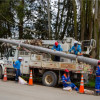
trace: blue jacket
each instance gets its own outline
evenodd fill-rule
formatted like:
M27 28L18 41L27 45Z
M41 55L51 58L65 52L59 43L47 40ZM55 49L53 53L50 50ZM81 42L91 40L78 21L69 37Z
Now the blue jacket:
M55 44L52 49L53 51L55 49L57 51L62 51L64 50L60 47L62 46L58 44L58 47L56 48Z
M75 55L77 55L79 51L81 54L81 46L79 44L77 47L73 46L69 51L70 53L73 49Z
M21 63L18 59L13 65L14 68L19 69L20 69Z
M62 77L63 86L65 87L70 85L65 82L71 82L70 77L66 77L64 74Z
M100 76L100 67L98 66L97 65L96 71L96 75L99 76Z

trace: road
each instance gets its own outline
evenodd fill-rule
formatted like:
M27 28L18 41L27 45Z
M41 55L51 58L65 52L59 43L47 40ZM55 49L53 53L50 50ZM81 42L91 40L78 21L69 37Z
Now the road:
M15 83L14 81L10 81L4 82L1 80L0 81L0 100L99 100L100 98L100 96L96 96L83 94L80 94L75 91L74 90L70 92L68 91L63 91L62 88L46 87L47 86L38 85L34 84L34 86L24 85L18 84L20 83Z

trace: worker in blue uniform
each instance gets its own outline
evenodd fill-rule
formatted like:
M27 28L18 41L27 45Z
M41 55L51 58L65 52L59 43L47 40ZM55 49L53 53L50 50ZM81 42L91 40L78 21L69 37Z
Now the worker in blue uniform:
M79 90L75 85L75 84L71 82L70 78L69 71L68 69L65 69L65 71L62 77L62 81L63 85L64 88L70 86L68 87L74 88L77 92Z
M72 48L68 51L71 53L73 51L75 55L80 55L81 51L81 47L76 40L74 43L74 47L73 45Z
M63 51L63 49L62 49L60 44L57 43L59 42L55 42L55 44L52 49L52 50L57 51ZM54 61L60 61L60 57L59 56L55 56L54 59Z
M95 89L96 95L100 95L100 59L98 62L98 65L96 69L96 76L95 85Z
M15 70L16 75L15 80L16 81L18 81L18 77L21 76L20 68L22 59L22 57L19 57L17 61L13 63L13 66Z

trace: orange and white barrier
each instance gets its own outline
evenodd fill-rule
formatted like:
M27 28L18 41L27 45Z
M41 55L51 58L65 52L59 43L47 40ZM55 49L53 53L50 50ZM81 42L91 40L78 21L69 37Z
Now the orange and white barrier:
M83 74L81 75L81 79L80 86L79 93L84 93L84 83Z
M30 76L29 81L29 85L33 85L33 81L32 74L32 70L30 70Z
M4 74L3 81L7 81L7 68L5 66Z

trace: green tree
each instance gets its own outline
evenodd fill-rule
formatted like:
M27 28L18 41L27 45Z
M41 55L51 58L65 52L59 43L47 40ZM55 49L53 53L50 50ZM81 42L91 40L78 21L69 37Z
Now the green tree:
M11 20L9 21L14 22L14 16L12 12L12 2L11 4L12 0L6 0L8 1L5 0L3 1L1 1L0 4L0 29L1 27L0 31L1 37L6 37L4 38L11 37L12 37L11 29L13 29L13 25L12 25L7 21Z

